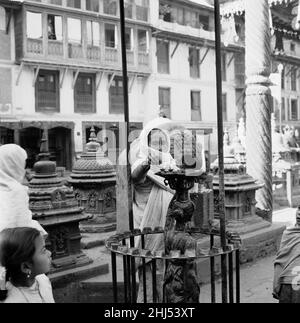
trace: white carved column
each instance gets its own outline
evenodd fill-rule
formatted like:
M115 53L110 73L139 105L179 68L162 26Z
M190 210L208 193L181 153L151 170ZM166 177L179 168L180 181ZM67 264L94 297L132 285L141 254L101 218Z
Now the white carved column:
M269 81L271 62L271 44L268 0L245 0L246 40L246 74L247 80L246 101L247 127L246 138L247 160L247 173L264 184L264 187L257 192L256 199L258 208L267 212L263 215L267 220L272 221L273 200L272 193L272 150L271 127L271 93L269 87Z

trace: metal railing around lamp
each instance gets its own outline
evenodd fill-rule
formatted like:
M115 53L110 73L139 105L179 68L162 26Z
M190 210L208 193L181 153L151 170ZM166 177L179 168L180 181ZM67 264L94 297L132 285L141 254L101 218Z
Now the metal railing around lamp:
M124 292L124 303L137 303L137 291L135 278L136 276L136 264L142 272L140 276L140 284L142 284L143 298L144 303L152 302L175 303L200 303L200 293L196 262L205 259L209 259L210 265L211 303L216 303L216 278L215 269L217 257L221 257L221 264L225 261L228 268L224 282L224 273L222 269L222 300L229 298L229 303L240 302L240 288L239 251L240 239L237 234L225 232L225 247L221 238L221 245L216 243L216 236L222 237L220 228L215 228L211 225L209 229L191 227L191 222L195 209L195 205L190 198L189 190L194 186L195 182L201 183L205 180L198 171L183 169L175 171L161 171L157 174L165 179L165 185L176 191L169 206L167 215L165 228L146 228L142 231L138 229L116 235L108 239L106 246L111 252L112 262L112 273L114 297L114 301L118 303L119 297L117 270L117 254L123 258ZM156 251L146 249L148 235L163 235L163 247ZM210 237L210 247L206 250L200 247L201 240L195 238L194 234L203 234ZM149 296L149 286L147 286L146 270L147 263L151 263L152 287L152 292ZM163 277L157 277L157 262L163 262L161 267L166 269L161 273ZM234 271L233 264L234 255L236 263L236 281L234 293ZM157 291L159 279L163 279L162 290ZM229 293L224 296L224 285ZM158 294L163 296L158 299Z
M142 263L141 268L144 279L142 280L143 288L143 303L157 303L157 283L156 270L158 261L163 261L166 269L169 262L180 261L187 262L194 261L208 260L210 264L211 303L216 303L217 294L216 283L218 278L215 268L218 258L225 257L228 262L228 279L229 303L240 303L240 289L239 244L232 241L230 237L226 237L228 242L225 251L216 244L219 237L219 233L214 231L206 232L210 239L210 247L208 250L198 249L194 249L194 254L189 249L186 254L178 256L174 252L174 256L157 253L151 253L150 250L134 248L130 248L130 240L140 238L143 246L148 235L166 235L165 231L161 228L146 228L142 231L136 230L113 236L107 240L106 246L111 252L114 303L136 303L137 299L137 287L131 276L136 274L136 269L132 267L132 263L136 263L137 260ZM152 280L150 288L152 294L148 295L149 288L147 288L146 273L146 263L152 263ZM117 257L122 258L123 277L118 277ZM190 233L203 233L201 229L193 228ZM163 300L164 304L166 300L166 293L162 290ZM123 281L123 286L117 283ZM236 266L234 270L234 261Z

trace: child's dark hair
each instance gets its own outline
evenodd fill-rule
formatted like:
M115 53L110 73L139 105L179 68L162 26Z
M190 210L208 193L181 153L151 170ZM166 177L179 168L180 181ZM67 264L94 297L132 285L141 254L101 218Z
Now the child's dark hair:
M22 227L24 228L19 228L7 229L3 230L0 234L0 265L6 269L6 281L10 281L18 284L22 283L26 278L26 274L22 272L21 264L25 262L32 261L33 256L35 252L35 242L36 238L40 236L40 232L35 229ZM0 294L0 301L6 299L6 291L2 291Z

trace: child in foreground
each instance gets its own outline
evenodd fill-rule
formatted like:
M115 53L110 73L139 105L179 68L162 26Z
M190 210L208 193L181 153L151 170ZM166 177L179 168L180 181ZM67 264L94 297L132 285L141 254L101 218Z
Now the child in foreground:
M6 269L6 291L2 291L0 295L0 300L4 303L54 303L51 284L47 276L42 274L46 274L50 271L51 261L51 252L46 249L44 238L38 230L31 228L14 228L3 230L0 234L0 265Z

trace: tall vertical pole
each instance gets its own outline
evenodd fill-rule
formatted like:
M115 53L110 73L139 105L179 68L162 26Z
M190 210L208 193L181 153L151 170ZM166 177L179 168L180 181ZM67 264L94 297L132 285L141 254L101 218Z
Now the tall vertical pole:
M131 181L131 168L129 154L130 149L129 136L130 129L129 116L129 109L128 86L127 58L126 46L125 27L125 17L124 0L119 0L120 16L121 45L122 55L123 79L124 112L126 135L126 141L125 143L127 175L128 184L127 189L128 187L128 206L129 224L129 228L131 231L134 229L133 206L132 201L133 201ZM131 272L132 286L131 290L132 294L132 302L135 303L136 301L136 279L135 260L133 256L131 259ZM130 237L130 246L134 248L135 242L134 237Z
M246 82L247 86L246 93L247 125L246 141L247 157L247 173L264 184L263 188L256 192L257 207L264 212L266 219L271 222L272 220L273 201L272 192L272 149L271 126L271 92L269 88L270 83L269 78L271 70L271 44L268 0L253 0L245 2L246 38Z
M126 139L125 146L126 154L127 176L129 185L128 190L128 197L129 219L129 229L132 230L134 229L133 213L132 204L132 191L130 183L131 173L131 169L129 159L129 155L130 145L128 140L129 136L130 127L129 120L129 107L128 86L128 82L127 59L126 45L125 30L125 19L124 0L119 0L120 13L121 45L122 57L123 79L123 84L124 114L126 134L125 132Z
M280 75L279 89L278 90L280 93L280 95L278 95L279 102L280 120L280 132L281 134L283 133L282 126L283 122L282 107L283 109L282 100L282 75L284 68L282 64L279 64L278 67L278 72Z
M226 246L226 226L225 203L225 192L224 169L224 156L223 139L224 135L223 126L223 119L222 96L222 77L221 54L221 35L220 12L220 7L219 0L214 0L215 14L215 36L216 68L217 101L217 109L218 141L219 170L219 207L221 239L221 244L224 250ZM221 259L222 289L222 302L227 303L228 299L227 290L227 256L222 254Z

